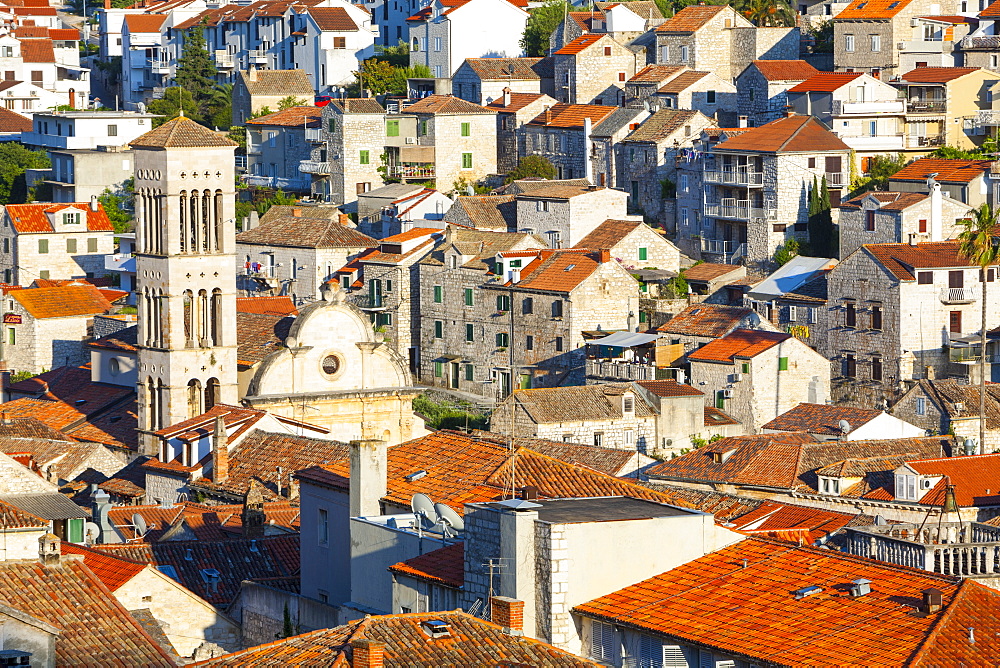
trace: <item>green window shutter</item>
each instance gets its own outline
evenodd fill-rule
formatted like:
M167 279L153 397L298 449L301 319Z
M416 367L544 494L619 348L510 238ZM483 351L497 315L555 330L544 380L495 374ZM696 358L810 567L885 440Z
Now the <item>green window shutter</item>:
M370 164L370 154L368 150L361 150L360 153L359 160L360 164L365 165Z
M722 391L716 391L715 405L717 409L723 410L725 407L725 399L724 395Z
M466 342L474 342L475 337L474 336L474 324L466 324Z
M16 345L16 331L14 327L8 327L8 345Z
M77 239L67 239L66 243L67 249L67 253L77 253Z
M779 357L779 371L788 371L788 357Z
M435 338L443 338L443 321L435 321L434 326Z
M473 290L470 288L466 288L464 291L464 302L466 306L473 306Z
M427 135L428 133L428 123L425 119L425 121L421 121L420 126L420 134L423 135Z
M335 132L336 128L336 119L332 118L331 117L328 121L328 131L332 133L333 132Z
M443 303L443 286L435 285L434 288L434 303Z
M741 366L742 373L746 374L750 372L750 364L745 362L746 363L742 363L742 368Z
M40 239L38 242L38 250L39 254L48 254L48 239Z
M461 136L466 137L471 136L471 128L470 123L466 122L461 124Z
M640 247L638 250L638 258L641 262L647 260L648 249L644 247Z
M462 169L472 169L472 153L462 153Z
M639 315L639 321L640 323L644 323L647 321L647 317L646 312L640 310Z
M443 371L443 363L435 361L434 364L434 376L441 379Z
M96 253L98 250L98 240L95 238L90 238L86 241L88 241L88 253Z
M386 120L386 133L388 137L399 137L399 120Z
M69 542L74 543L84 543L84 520L80 518L67 519L67 534Z
M465 367L465 380L470 381L474 381L474 365L468 363Z

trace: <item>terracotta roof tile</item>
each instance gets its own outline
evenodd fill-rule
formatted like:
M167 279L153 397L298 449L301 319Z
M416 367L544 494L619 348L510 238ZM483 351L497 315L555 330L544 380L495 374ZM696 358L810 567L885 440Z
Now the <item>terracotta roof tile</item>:
M523 57L525 58L466 58L465 63L483 80L538 80L540 77L534 66L540 62L542 58Z
M970 267L974 264L960 253L958 241L946 241L942 242L925 242L912 245L904 243L892 244L867 244L861 247L897 277L901 280L915 281L914 271L920 269Z
M324 31L347 32L353 32L359 30L358 26L348 13L344 7L310 7L307 11L313 18L319 28Z
M681 93L698 82L705 77L709 75L709 72L688 70L671 79L657 90L658 93L671 94Z
M406 113L419 114L455 114L459 115L495 113L495 111L474 103L449 95L430 95L405 108Z
M516 204L514 195L476 195L474 196L460 196L456 198L454 206L460 207L466 214L472 226L478 229L491 229L504 232L516 229Z
M238 297L236 300L237 313L244 313L270 315L298 315L298 310L289 296L260 296L256 297Z
M616 220L609 219L600 224L576 244L573 248L593 250L611 249L621 242L630 234L646 223L639 221Z
M647 65L628 80L629 83L661 83L669 79L685 69L687 69L683 66L657 65Z
M920 67L900 76L900 81L906 83L946 83L962 77L973 72L979 71L982 68L960 67Z
M741 265L722 264L714 263L700 263L687 268L683 270L683 275L686 280L703 281L708 282L742 269Z
M296 128L320 128L323 110L314 106L295 106L270 114L245 121L249 125L278 126Z
M100 338L88 344L92 347L102 348L127 352L137 352L137 325L133 325L110 335Z
M818 72L796 85L787 90L791 93L808 92L832 92L837 90L862 75L860 72Z
M554 51L554 55L575 55L583 51L601 40L606 35L602 34L585 34L566 44L558 50Z
M845 19L888 19L894 17L905 9L910 4L911 0L854 0L836 16L834 20Z
M343 113L374 114L382 114L386 113L384 108L373 98L346 98L331 101L331 105L338 109Z
M182 523L187 530L182 536L194 535L198 540L213 541L243 538L242 505L207 505L191 502L182 502L172 506L154 505L135 506L129 505L112 507L109 513L110 520L129 542L139 541L153 543L163 540L176 540L177 538L167 534ZM299 507L288 500L263 503L268 532L275 527L291 533L299 531ZM139 534L135 531L132 519L135 514L142 516L148 530L145 534Z
M960 507L1000 505L1000 492L996 482L1000 477L1000 454L983 455L917 460L907 460L906 465L921 474L946 476L941 485L954 484L956 500ZM943 492L936 495L932 489L919 502L926 505L943 505L944 497Z
M95 574L80 560L62 558L59 564L44 564L28 560L0 562L0 596L7 605L45 621L61 630L55 645L55 664L70 666L88 662L88 658L99 657L102 666L128 668L135 666L175 666L170 658L139 625Z
M707 304L698 304L687 307L664 324L655 331L667 333L712 338L718 338L726 335L742 324L744 320L754 312L750 308Z
M6 529L31 528L48 528L49 521L15 507L7 503L0 501L0 525Z
M98 211L91 211L89 203L64 203L62 204L10 204L5 207L7 216L15 230L20 234L31 233L50 233L55 231L49 219L46 214L56 214L69 208L80 211L86 226L86 231L114 231L113 226L102 205L98 203Z
M870 664L875 656L879 665L909 666L912 655L929 641L933 631L955 602L959 584L955 578L825 550L752 537L637 584L575 607L573 611L636 629L737 655L753 662L780 665L838 666ZM914 613L921 600L921 591L932 587L942 592L945 611L923 615ZM990 663L1000 642L992 637L967 655L974 657L968 665ZM871 592L859 599L851 597L846 589L857 577L872 581ZM1000 607L1000 596L983 592L984 603L979 615L993 615ZM819 591L799 601L793 593L807 586L820 587ZM721 627L716 616L720 609L740 610L729 616ZM939 665L960 665L945 658ZM937 656L948 657L947 649Z
M130 34L143 33L159 33L162 25L167 17L163 14L128 14L124 18Z
M536 424L572 422L591 420L619 420L623 418L622 405L622 396L632 389L629 384L610 383L602 384L517 390L513 393L511 401L525 411ZM636 418L646 418L655 416L655 412L645 401L640 394L633 392L635 399L634 406Z
M728 150L762 152L809 152L850 151L849 147L820 122L811 116L794 115L772 121L762 126L753 128L717 144L715 150Z
M654 380L650 381L638 381L635 383L644 388L654 395L661 397L692 396L704 396L703 392L689 385L679 383L674 380Z
M657 33L690 33L696 31L704 26L719 13L724 10L727 5L691 5L684 8L655 29Z
M81 422L76 426L66 427L66 433L70 436L79 440L96 442L115 447L120 447L134 452L137 448L138 442L136 430L138 426L138 410L134 393L123 401L108 405L107 409Z
M529 125L555 128L582 129L585 117L590 119L593 127L616 111L618 107L599 105L592 105L557 103L548 110L540 114L529 123Z
M877 191L871 191L852 198L841 203L840 208L845 208L856 209L861 208L864 200L870 197L876 198L879 202L879 210L904 210L927 199L928 195L924 193L920 193L885 191L881 192Z
M540 668L599 668L599 664L573 655L530 637L506 633L501 627L459 611L370 616L347 625L303 634L191 665L196 666L224 666L233 668L268 665L297 666L350 666L352 661L352 645L372 641L384 644L384 663L387 668L398 666L533 666ZM449 626L451 637L446 640L433 640L422 630L421 622L438 619Z
M30 132L32 129L32 123L30 119L4 107L0 112L0 133Z
M152 148L197 148L220 147L237 147L236 143L230 140L223 134L210 130L187 117L178 116L130 142L131 147Z
M48 288L37 288L15 291L9 294L15 300L34 318L41 319L91 316L104 313L111 308L111 304L104 297L99 290L89 285Z
M785 532L790 531L801 532L801 536L811 545L821 538L828 536L851 524L860 515L839 512L810 507L776 503L772 501L766 501L756 509L731 521L732 529L750 534L764 534L777 531Z
M795 407L763 425L761 429L780 431L805 432L828 435L838 435L842 433L839 427L839 421L846 420L851 426L851 432L882 414L882 410L820 404L800 403Z
M935 179L943 183L967 183L990 172L992 162L987 160L940 159L935 158L921 158L911 163L895 174L890 177L890 181L914 181L925 182L931 174L936 174Z
M596 11L592 12L589 11L585 12L568 12L568 18L573 21L585 32L589 32L593 30L593 22L599 20L604 20L604 14L600 11Z
M62 554L73 554L82 556L85 564L104 584L110 591L115 591L132 579L149 565L71 543L64 542L60 544Z
M31 39L29 40L21 40L21 57L23 62L28 63L55 63L54 45L51 39ZM53 8L53 15L55 11Z
M241 365L249 366L261 361L268 355L284 348L284 341L295 318L291 316L263 313L237 312L238 341L237 358Z
M802 60L756 60L752 63L768 81L804 81L819 71L812 65Z
M570 293L593 274L601 264L596 253L589 253L584 249L573 249L557 250L541 249L538 259L529 263L521 272L521 280L515 284L517 288L565 293Z
M378 241L352 228L346 227L335 219L282 216L263 221L256 227L238 234L236 240L238 244L245 244L305 248L372 248L378 246Z
M459 542L390 566L389 570L396 573L458 589L464 585L464 543Z
M698 349L688 354L688 359L693 361L712 362L731 362L737 358L751 358L792 337L788 333L778 332L768 332L757 330L745 330L741 329L734 331L722 338L710 342Z
M668 109L660 109L653 113L625 138L626 141L658 142L662 141L681 129L695 118L698 112L686 110Z
M733 418L721 410L711 406L704 407L704 425L707 427L716 427L726 425L735 425L740 424L739 421Z
M505 105L503 95L486 105L487 108L495 110L499 113L508 112L517 112L545 96L543 93L525 93L511 92L509 97L510 103Z

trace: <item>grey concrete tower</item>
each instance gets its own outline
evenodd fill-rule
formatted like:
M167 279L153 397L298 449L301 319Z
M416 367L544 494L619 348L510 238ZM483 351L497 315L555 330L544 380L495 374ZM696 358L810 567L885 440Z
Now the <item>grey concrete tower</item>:
M137 239L138 366L138 411L141 453L169 459L174 455L161 451L154 431L196 416L218 403L236 404L238 400L236 338L234 142L182 116L174 119L131 142L135 164L135 212Z

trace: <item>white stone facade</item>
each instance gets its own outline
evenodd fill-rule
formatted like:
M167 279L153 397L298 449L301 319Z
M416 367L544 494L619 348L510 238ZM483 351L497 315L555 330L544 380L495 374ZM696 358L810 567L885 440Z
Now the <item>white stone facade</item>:
M560 50L554 54L554 76L557 100L563 102L575 104L624 105L625 83L634 76L640 63L632 52L609 36L605 35L580 50L564 53Z

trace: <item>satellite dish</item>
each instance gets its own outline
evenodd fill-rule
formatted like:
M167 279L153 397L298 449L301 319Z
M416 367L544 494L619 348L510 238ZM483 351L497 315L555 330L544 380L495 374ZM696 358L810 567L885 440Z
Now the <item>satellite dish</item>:
M95 523L89 521L85 523L85 539L87 544L96 544L101 534L101 528Z
M177 499L177 503L185 503L188 501L188 497L187 493L183 492L181 492L180 494L179 492Z
M468 185L466 189L466 192L467 196L471 196L470 197L475 195L475 191L473 186L472 185Z
M146 106L144 103L140 102L136 104L137 108L137 112L141 114L147 113L146 112Z
M428 526L433 526L437 517L434 504L431 498L425 494L421 493L415 493L411 499L411 507L413 512L422 522Z
M752 312L748 317L748 323L750 329L754 329L759 326L761 321L760 316L756 312Z
M444 525L447 530L449 528L455 532L460 532L464 530L464 520L454 509L442 503L436 503L434 507L437 513L438 521Z
M838 424L838 426L842 434L848 434L851 430L851 426L849 422L845 419L841 419Z
M132 517L132 523L137 534L138 535L143 535L147 533L148 529L145 520L140 514L136 513Z

